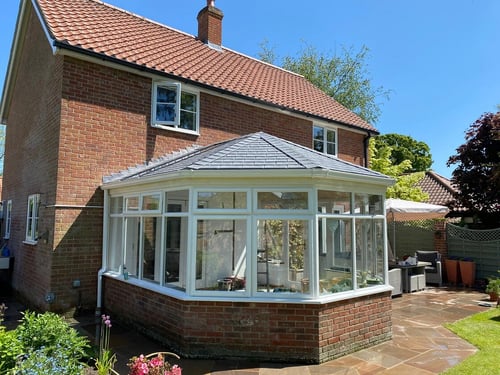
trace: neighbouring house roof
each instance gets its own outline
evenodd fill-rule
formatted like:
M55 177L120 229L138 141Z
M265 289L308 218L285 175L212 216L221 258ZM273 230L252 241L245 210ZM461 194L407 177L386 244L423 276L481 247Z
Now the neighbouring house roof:
M245 99L296 113L336 122L351 127L377 134L378 132L372 125L341 105L301 76L223 47L219 49L213 48L193 36L96 0L33 0L49 39L54 48L68 50L127 65L131 67L187 82Z
M122 172L103 178L103 188L112 185L130 182L135 182L178 175L183 172L202 171L213 171L217 172L230 171L247 171L255 170L264 173L268 171L274 173L279 170L299 170L304 171L317 170L340 175L347 179L352 178L368 180L372 178L388 186L394 182L391 178L375 171L347 162L337 158L262 132L258 132L200 148L196 148L171 154L145 165L138 166Z
M429 195L429 197L426 203L434 204L439 205L446 205L454 200L453 195L456 191L450 180L444 177L433 171L426 171L424 178L417 183L416 186L420 187L423 191Z

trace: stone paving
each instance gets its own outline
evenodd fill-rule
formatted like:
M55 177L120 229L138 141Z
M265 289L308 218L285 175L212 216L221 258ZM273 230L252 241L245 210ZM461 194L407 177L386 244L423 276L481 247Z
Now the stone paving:
M443 323L452 322L489 308L483 304L489 299L486 294L469 289L435 288L429 288L420 292L402 295L393 299L393 340L319 365L309 365L257 362L241 360L203 360L183 359L172 361L182 366L184 375L290 375L294 374L327 375L332 374L355 375L375 374L422 375L438 374L455 365L476 352L476 348L443 327ZM167 349L135 332L119 327L114 327L112 331L111 346L118 358L116 369L122 375L127 374L126 362L134 355L145 354ZM8 306L5 325L13 325L23 307L14 301L5 301ZM85 327L87 334L92 337L93 326L86 317L75 321L76 326Z

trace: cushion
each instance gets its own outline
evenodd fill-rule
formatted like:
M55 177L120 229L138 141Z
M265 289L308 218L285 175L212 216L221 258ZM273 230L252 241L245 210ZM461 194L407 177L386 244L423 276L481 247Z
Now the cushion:
M428 262L433 263L431 267L435 268L436 267L436 263L439 258L439 253L435 251L417 251L416 253L418 261L424 262Z

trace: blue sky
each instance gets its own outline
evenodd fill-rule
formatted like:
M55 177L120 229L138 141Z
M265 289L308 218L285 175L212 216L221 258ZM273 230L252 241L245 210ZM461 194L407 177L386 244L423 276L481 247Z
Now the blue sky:
M500 23L497 18L500 13L500 1L496 0L309 0L216 0L215 5L224 12L223 27L223 46L257 58L263 41L267 40L278 56L297 55L305 44L313 46L320 52L331 55L345 47L351 47L357 52L364 44L371 50L367 63L373 85L391 90L390 100L381 100L382 114L375 126L382 133L400 133L429 144L434 162L432 169L448 178L453 170L446 167L446 161L465 140L464 134L471 124L484 113L495 111L500 103ZM193 35L197 33L196 15L206 4L206 0L105 0L111 4ZM0 15L0 87L3 87L19 4L19 0L3 0Z

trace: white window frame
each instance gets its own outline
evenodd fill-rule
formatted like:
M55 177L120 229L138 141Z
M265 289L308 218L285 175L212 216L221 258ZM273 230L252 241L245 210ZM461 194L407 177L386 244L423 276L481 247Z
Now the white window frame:
M26 231L25 242L31 244L36 244L38 239L38 230L39 212L40 198L40 194L32 194L28 196L28 201L26 221Z
M322 128L323 130L323 153L336 157L338 154L338 145L339 141L338 138L338 130L337 128L329 127L318 124L314 124L312 130L313 134L312 135L313 140L312 148L315 149L314 144L316 140L315 141L314 134L315 128ZM335 134L334 153L328 153L328 132L332 132Z
M194 90L187 90L179 82L161 81L153 82L153 87L151 109L152 110L151 117L151 126L164 129L177 131L186 133L199 135L199 93ZM157 120L157 97L158 87L165 87L171 89L176 90L175 117L173 121L161 121ZM182 108L182 93L188 93L195 96L196 98L195 124L195 129L184 129L180 127L181 116L181 112L186 110Z
M5 203L4 207L4 211L5 227L4 239L8 239L10 238L11 226L11 218L12 204L12 200L7 200Z

